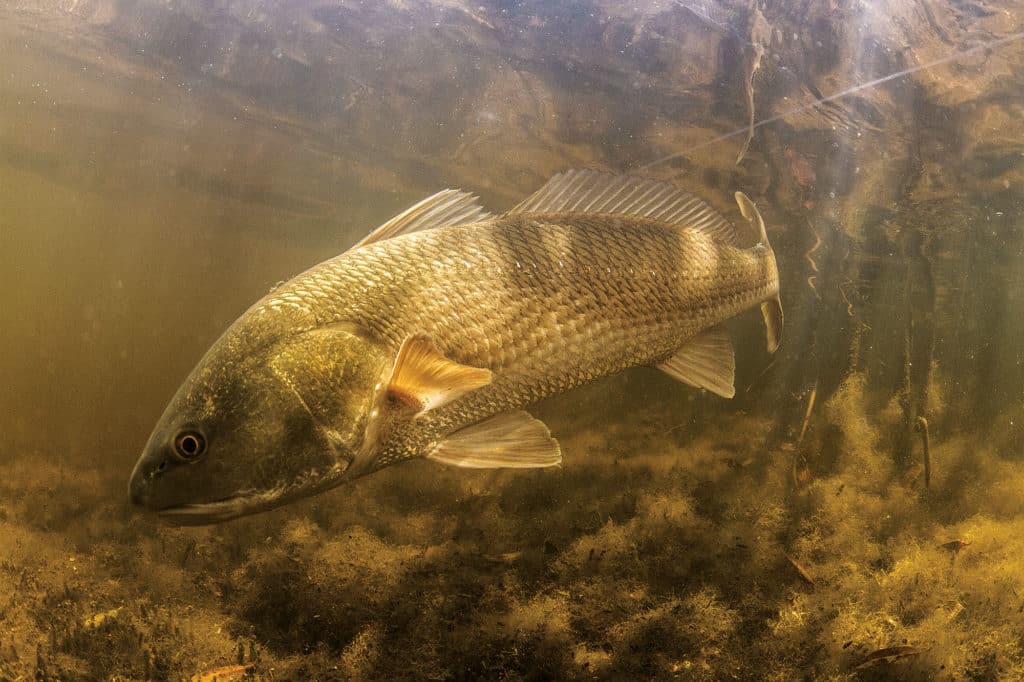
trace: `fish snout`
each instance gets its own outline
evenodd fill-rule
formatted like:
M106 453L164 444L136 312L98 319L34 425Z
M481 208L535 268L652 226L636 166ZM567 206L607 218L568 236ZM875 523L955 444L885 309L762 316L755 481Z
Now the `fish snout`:
M153 479L157 476L167 467L164 459L154 463L150 458L143 456L136 465L132 473L129 483L128 490L130 502L134 507L148 511L151 507L153 488Z

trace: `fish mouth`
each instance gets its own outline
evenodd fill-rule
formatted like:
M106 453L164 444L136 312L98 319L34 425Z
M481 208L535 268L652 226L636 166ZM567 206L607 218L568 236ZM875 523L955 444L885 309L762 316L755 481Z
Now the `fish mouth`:
M162 520L172 525L183 526L198 526L214 524L267 510L278 505L271 501L263 503L250 496L233 496L224 499L200 503L190 503L172 506L156 510L155 514Z
M348 465L338 465L322 475L312 471L304 481L288 486L281 486L267 490L252 490L242 492L216 500L167 506L153 511L164 522L178 526L198 526L215 524L266 511L282 506L298 499L312 496L334 487L345 481L344 475Z

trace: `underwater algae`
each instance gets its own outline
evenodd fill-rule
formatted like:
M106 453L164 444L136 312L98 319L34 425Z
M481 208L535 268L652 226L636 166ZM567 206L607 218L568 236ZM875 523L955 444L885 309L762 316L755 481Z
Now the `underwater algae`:
M896 467L880 446L889 423L865 417L863 377L854 374L827 403L805 439L831 455L810 459L810 474L795 480L792 450L769 447L769 423L763 418L733 416L714 419L696 438L679 437L657 424L595 426L599 419L551 419L577 461L557 472L465 474L422 462L397 467L340 491L268 515L205 529L153 529L110 501L123 482L65 476L39 465L16 464L3 482L4 618L0 671L6 678L69 679L180 679L239 664L254 679L661 679L1015 679L1024 673L1020 634L1024 503L1018 495L1024 476L1004 455L959 436L934 443L935 472L930 488Z

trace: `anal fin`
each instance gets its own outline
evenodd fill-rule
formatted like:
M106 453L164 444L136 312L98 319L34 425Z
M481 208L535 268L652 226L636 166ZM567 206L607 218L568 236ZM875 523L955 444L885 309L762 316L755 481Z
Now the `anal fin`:
M560 445L551 435L545 424L523 411L516 410L499 414L455 432L428 454L426 458L446 464L466 468L538 468L556 466L561 463Z
M725 398L732 398L735 394L734 382L735 368L735 357L731 342L724 328L717 327L704 332L690 340L670 358L657 365L658 369L662 370L674 378L690 385L708 390Z

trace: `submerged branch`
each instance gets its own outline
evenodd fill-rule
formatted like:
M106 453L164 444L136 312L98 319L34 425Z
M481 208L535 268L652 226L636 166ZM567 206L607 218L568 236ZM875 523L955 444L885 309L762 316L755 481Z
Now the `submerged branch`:
M929 426L927 419L923 416L918 416L915 429L921 433L923 452L924 476L925 488L930 487L931 471L930 448Z

